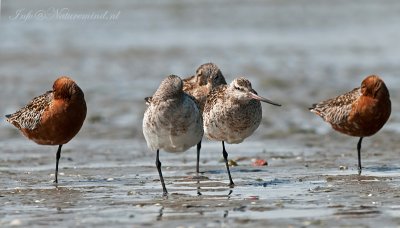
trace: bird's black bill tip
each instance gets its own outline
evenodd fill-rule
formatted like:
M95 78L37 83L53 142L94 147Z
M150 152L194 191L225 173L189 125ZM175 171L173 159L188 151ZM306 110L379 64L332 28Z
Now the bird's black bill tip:
M11 114L9 114L5 115L6 118L10 118L11 116Z
M266 99L264 100L260 100L262 101L269 104L276 106L281 107L282 105L278 103L276 103L272 101Z
M249 96L250 94L250 98L258 100L272 105L277 106L282 106L282 105L272 101L266 98L260 96L254 93L250 93Z

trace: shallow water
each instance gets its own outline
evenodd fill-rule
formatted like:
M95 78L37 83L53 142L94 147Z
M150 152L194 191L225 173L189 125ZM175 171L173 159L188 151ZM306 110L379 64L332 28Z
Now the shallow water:
M384 145L372 139L367 141L364 156L364 175L360 177L356 174L356 151L345 146L338 148L344 153L338 153L334 149L316 148L305 145L286 143L286 150L275 150L274 140L267 146L269 139L263 143L255 141L227 147L231 159L237 160L238 166L231 168L236 187L228 188L228 179L223 162L218 160L221 148L219 144L211 142L204 143L201 162L202 178L194 178L195 152L194 148L181 155L169 154L160 154L167 187L170 193L168 197L163 197L158 175L154 166L154 157L149 153L145 153L140 143L130 140L75 140L66 146L60 162L60 182L58 186L53 185L54 157L56 147L44 147L28 144L22 139L11 139L1 145L5 149L3 158L0 162L1 182L0 198L1 206L1 225L74 226L107 226L111 225L132 226L143 226L147 225L176 227L180 226L211 227L216 226L307 225L326 226L349 225L353 226L398 225L399 208L396 202L400 195L400 179L398 173L400 167L397 161L391 159L389 151L381 155L373 155L374 151L381 151ZM252 166L251 158L263 158L268 160L269 166L257 167ZM333 148L338 142L326 140L327 148ZM24 153L24 157L13 157L12 153L19 154ZM348 170L340 170L339 166L348 166ZM302 136L304 141L310 140L310 136ZM277 140L280 144L285 141Z
M400 130L399 101L399 41L400 4L396 1L352 1L260 1L182 2L102 1L55 1L41 0L34 3L23 1L2 1L0 29L0 77L1 81L0 104L2 116L18 109L30 99L51 88L51 84L58 75L67 74L74 78L84 91L88 106L88 117L79 135L64 147L60 164L60 183L56 188L53 184L56 147L39 146L27 140L1 118L0 129L0 226L123 226L190 227L253 226L396 226L400 225L399 188L398 134ZM220 67L228 82L240 74L248 77L259 94L283 104L281 108L263 105L263 122L253 136L238 145L228 145L229 158L237 160L238 166L231 169L236 186L229 189L225 168L221 160L221 144L204 140L201 161L202 179L195 179L195 147L182 154L160 154L169 195L168 199L161 196L161 187L154 164L154 153L148 150L141 132L141 123L145 106L143 98L152 94L164 77L172 73L185 77L192 74L199 65L212 60ZM389 88L393 104L391 119L379 133L363 141L363 177L356 175L356 139L333 132L328 125L306 109L311 104L357 87L365 76L373 73L381 75ZM67 8L71 14L103 13L107 11L118 17L114 20L68 20L53 18L51 12ZM21 8L25 14L46 11L47 18L36 16L25 20L17 15ZM254 158L266 159L269 166L255 167L251 165Z

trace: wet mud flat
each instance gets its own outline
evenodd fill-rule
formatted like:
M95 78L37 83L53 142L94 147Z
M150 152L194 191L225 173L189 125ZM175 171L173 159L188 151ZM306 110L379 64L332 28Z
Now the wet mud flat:
M382 134L365 141L363 157L363 176L357 175L355 141L350 138L299 135L289 143L283 140L248 141L238 145L227 145L229 157L239 165L230 168L236 185L233 189L228 186L228 179L224 165L221 160L221 143L204 141L200 176L195 175L195 147L182 154L161 153L160 158L163 164L163 171L169 193L168 197L163 197L154 161L154 154L148 151L143 141L121 140L76 140L67 145L60 161L60 173L58 186L53 185L55 148L37 146L23 140L12 140L2 143L2 157L0 161L0 226L5 227L17 225L26 226L57 226L68 227L115 226L138 227L146 226L163 227L216 227L308 226L350 226L354 227L395 226L400 225L400 192L399 161L393 159L399 151L386 141L394 141L390 134ZM268 166L252 166L255 158L268 160ZM317 142L313 139L317 137L322 139ZM342 140L342 145L338 144L338 139Z
M253 1L249 4L239 1L169 1L151 2L122 0L111 3L105 0L79 1L3 1L1 12L0 60L1 95L0 137L0 227L18 226L31 227L145 227L271 227L308 226L391 227L400 225L399 152L400 113L398 104L400 84L398 67L400 6L398 1L388 0L383 3L370 0L361 2L339 1ZM229 157L237 163L231 170L236 186L229 189L225 166L221 160L221 144L204 140L201 158L201 178L195 176L195 147L182 154L160 153L164 175L170 195L164 198L155 164L155 153L149 151L143 138L141 126L145 106L143 98L151 95L165 76L171 73L184 77L194 73L197 66L208 61L216 62L230 83L238 74L248 77L258 93L283 104L281 110L263 106L263 120L256 133L239 145L227 145ZM1 117L22 107L30 99L51 88L51 84L59 74L66 74L74 78L85 92L88 108L87 119L79 134L63 148L58 186L53 185L56 147L39 146L27 140ZM313 103L346 92L357 86L365 76L372 73L380 74L391 91L392 113L389 121L379 133L363 142L363 176L357 176L356 139L333 132L329 126L306 109ZM88 13L121 12L116 21L70 21L46 19L16 20L18 9L37 11L59 9L68 8L72 14ZM268 166L256 167L251 164L257 158L267 160Z

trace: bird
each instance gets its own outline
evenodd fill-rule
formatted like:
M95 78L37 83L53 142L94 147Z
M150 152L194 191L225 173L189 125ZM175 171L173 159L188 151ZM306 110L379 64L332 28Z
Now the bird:
M58 149L56 155L55 183L58 183L58 170L59 160L61 156L61 150L62 146L70 141L80 130L86 117L87 109L84 93L74 80L66 76L61 76L55 80L52 90L34 98L24 107L12 114L6 115L6 120L20 130L24 136L40 145L58 145Z
M362 171L361 160L361 146L363 138L374 135L376 133L382 128L389 118L391 113L391 104L389 92L383 80L378 75L369 75L362 81L361 86L339 96L312 105L312 106L309 110L321 117L324 121L329 123L333 129L341 133L360 138L357 144L358 162L358 173L360 176Z
M227 84L225 79L220 69L215 63L209 62L210 63L205 63L199 66L196 71L196 74L190 77L183 79L183 90L187 93L195 98L199 104L201 112L203 112L204 107L208 94L215 88L220 85ZM197 152L196 173L199 174L200 172L199 170L200 154L202 140L197 144Z
M228 154L225 148L225 142L232 144L236 144L240 143L246 138L253 134L260 124L262 117L262 110L261 101L277 106L281 106L281 105L258 95L256 91L253 89L250 81L244 77L238 77L232 81L229 85L221 85L212 90L206 101L203 114L203 122L204 134L208 139L216 141L222 141L222 145L223 149L222 153L226 166L230 182L229 184L232 188L234 184L231 176L228 163Z
M196 74L190 77L183 79L183 90L190 95L192 95L197 100L200 105L201 110L203 109L206 99L207 95L209 94L211 90L218 86L223 84L227 84L225 79L219 67L215 64L210 62L211 63L206 63L199 66L196 71Z
M143 122L143 133L148 146L151 150L156 151L156 167L158 171L163 191L164 197L168 194L162 173L161 164L159 157L159 151L162 149L168 152L183 152L200 142L203 136L202 115L198 104L195 98L189 95L183 91L183 83L181 78L175 75L170 75L162 81L159 87L156 91L153 96L145 99L148 106L144 113Z

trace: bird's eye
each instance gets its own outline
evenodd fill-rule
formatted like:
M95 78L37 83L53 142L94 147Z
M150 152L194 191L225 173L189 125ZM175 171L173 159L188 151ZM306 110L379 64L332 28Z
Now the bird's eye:
M234 86L235 89L240 91L244 91L244 88L240 87Z

